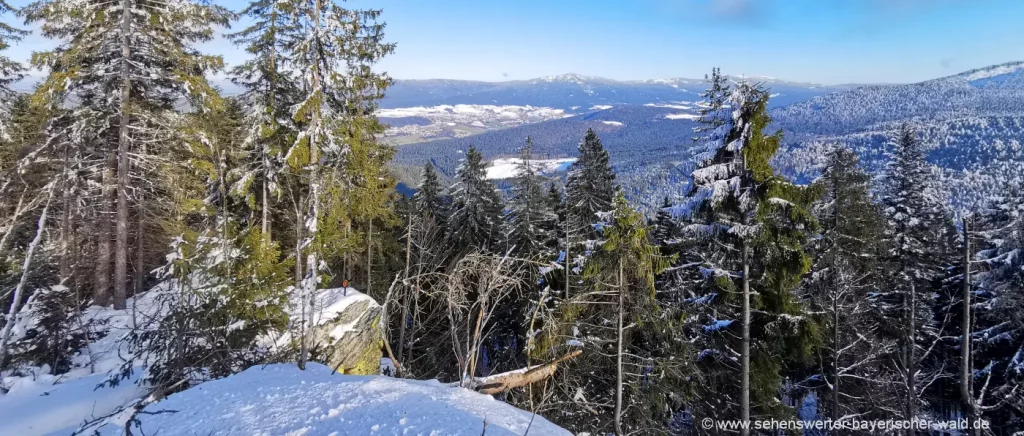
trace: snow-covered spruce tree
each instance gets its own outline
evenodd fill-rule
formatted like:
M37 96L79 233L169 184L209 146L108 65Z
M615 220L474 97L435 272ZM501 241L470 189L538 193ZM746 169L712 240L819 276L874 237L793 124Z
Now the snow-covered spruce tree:
M300 313L306 314L315 290L325 280L321 272L329 260L327 254L343 254L352 250L349 231L346 238L338 234L337 223L352 222L351 202L347 202L350 196L363 195L368 200L386 189L386 182L381 184L382 169L378 167L390 157L388 149L377 142L376 135L383 132L383 127L373 114L391 79L373 70L374 64L394 50L394 44L383 42L384 23L377 23L380 10L349 10L329 0L286 0L284 8L289 12L289 25L282 35L283 47L291 67L297 72L295 86L302 91L291 108L292 119L296 124L297 136L284 155L288 176L288 191L294 216L295 240L294 250L296 288L300 294ZM292 321L298 330L295 335L300 344L299 366L304 367L309 350L307 316ZM386 206L382 202L368 205L363 218L371 220ZM345 244L343 250L333 249L327 244Z
M290 115L290 107L295 104L298 93L292 72L287 69L288 62L287 53L282 50L283 34L287 32L292 24L285 2L266 0L258 0L249 4L240 14L253 20L249 26L228 36L235 44L244 48L252 57L231 70L231 81L244 89L243 93L238 97L246 107L246 116L244 121L245 139L241 145L246 152L245 164L234 170L240 173L232 189L233 195L244 195L250 208L259 211L261 232L270 239L272 235L273 207L272 198L281 196L277 173L283 170L282 153L294 141L295 127Z
M8 104L13 101L16 93L9 88L11 83L21 79L23 66L7 57L3 53L9 47L11 42L20 40L27 32L16 28L0 20L0 140L7 138L6 124L10 115ZM11 13L16 10L5 1L0 0L0 15Z
M443 222L447 217L442 196L442 187L437 172L432 163L429 162L424 165L422 176L422 180L413 198L415 204L416 214L420 216L431 216L439 220L439 224Z
M23 10L27 23L40 25L42 35L58 41L57 48L33 55L33 66L49 70L49 74L36 91L38 103L69 106L75 102L68 125L75 142L94 148L92 155L102 160L101 191L93 224L96 242L96 277L93 284L96 303L102 305L112 302L116 308L124 308L129 278L129 222L141 188L132 181L146 179L135 168L144 168L147 145L164 143L174 136L175 127L169 118L181 100L186 98L192 108L200 110L216 105L219 100L204 76L222 66L221 58L200 54L193 45L213 38L213 26L227 24L229 14L222 8L205 3L183 0L154 2L149 0L123 0L108 2L77 0L43 0L31 4Z
M968 387L972 404L981 413L981 417L994 424L996 432L1011 434L1024 430L1024 335L1024 271L1024 198L1019 187L1009 187L1004 196L992 199L981 207L970 221L972 228L972 243L977 245L977 250L971 250L970 258L972 266L971 283L971 339L969 351L970 361ZM955 285L961 285L962 281L955 281Z
M588 129L583 141L579 144L577 160L570 167L566 182L566 201L570 229L574 243L594 239L598 233L593 224L598 222L598 213L611 211L615 192L615 175L611 168L608 154L597 135L592 129Z
M512 182L510 208L508 215L508 243L513 254L525 259L546 259L551 257L553 253L545 252L545 244L549 238L544 225L552 219L553 213L548 206L548 201L543 190L542 181L533 161L533 147L532 140L528 137L524 146L520 149L516 172Z
M234 168L247 163L247 154L239 145L243 140L242 107L229 101L222 110L186 115L182 135L187 142L179 159L187 163L177 170L183 173L176 191L178 218L167 225L175 227L176 236L168 262L160 271L170 291L158 295L157 300L166 306L165 317L156 320L160 328L144 328L129 341L148 368L147 379L160 387L187 380L178 387L186 388L193 383L229 375L272 357L273 334L282 331L287 323L285 290L292 283L289 268L292 259L282 259L277 245L261 232L260 223L245 207L247 198L232 195L230 187L236 183ZM130 362L124 368L125 375L134 363Z
M782 133L763 133L770 121L766 109L769 93L758 86L741 83L731 92L728 102L732 109L732 117L725 118L724 104L717 112L708 112L703 120L727 119L726 123L709 131L692 178L692 189L677 210L683 217L682 235L689 240L684 265L690 265L698 280L687 306L698 349L697 362L701 378L690 407L696 418L745 419L755 416L781 416L788 413L779 398L783 375L811 357L820 337L816 321L804 316L804 307L793 291L811 264L803 248L809 232L817 226L809 207L818 194L815 189L795 185L774 174L769 162L779 147ZM704 104L712 105L716 97Z
M465 154L465 160L457 172L455 184L452 188L453 205L447 225L449 244L461 251L470 250L489 251L498 250L501 214L502 210L501 201L493 183L486 178L486 165L480 152L473 146Z
M615 197L612 211L602 213L601 239L588 260L582 277L585 284L570 300L556 309L557 328L544 331L540 342L560 354L582 346L583 354L574 360L550 401L562 405L554 408L545 416L571 430L604 433L628 434L635 431L666 426L671 416L680 406L680 398L674 392L681 389L684 379L680 370L683 364L683 337L677 329L679 313L660 306L655 297L654 276L670 263L649 240L651 230L644 218L619 192Z
M870 313L869 295L877 290L879 282L877 262L881 250L882 224L881 212L870 196L871 178L860 166L858 156L852 150L837 144L828 151L827 162L822 176L816 183L822 191L822 196L814 205L813 212L821 226L819 235L808 245L814 262L803 286L812 311L821 315L824 345L818 359L798 387L817 391L822 415L837 420L845 416L872 416L883 420L889 412L880 405L898 402L898 397L893 396L893 387L897 382L887 364L887 359L896 347L894 340L878 336L877 320Z
M941 340L940 334L945 316L937 312L935 299L943 266L951 263L949 244L953 233L944 200L939 193L924 153L924 145L913 127L903 123L896 130L890 143L894 156L880 179L880 201L885 220L881 277L887 278L878 292L872 295L873 310L879 321L882 334L897 340L898 346L889 360L896 362L896 371L900 378L899 394L903 401L901 409L893 411L908 419L919 417L924 411L924 391L941 373L942 362L933 352L935 343Z
M672 242L677 236L677 225L670 212L672 205L668 198L669 197L665 197L661 207L656 212L655 217L655 221L653 225L652 240L653 243L660 246L665 246Z

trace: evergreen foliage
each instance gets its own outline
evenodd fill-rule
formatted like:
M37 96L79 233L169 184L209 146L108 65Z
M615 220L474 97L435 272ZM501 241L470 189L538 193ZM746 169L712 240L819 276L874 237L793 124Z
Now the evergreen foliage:
M481 154L472 146L466 153L465 161L457 174L457 182L452 188L453 205L451 215L448 221L448 242L459 250L473 249L486 251L499 249L498 245L501 226L501 202L494 184L486 178L486 167Z

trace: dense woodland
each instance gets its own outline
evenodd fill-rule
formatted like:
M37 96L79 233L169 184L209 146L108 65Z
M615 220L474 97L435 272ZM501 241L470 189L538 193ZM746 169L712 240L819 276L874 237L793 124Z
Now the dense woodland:
M129 336L152 384L173 391L269 362L306 362L319 358L302 319L290 318L288 305L308 305L317 290L349 284L385 304L386 351L401 377L457 382L563 359L554 375L498 394L499 398L576 432L631 434L704 434L700 419L830 418L881 419L983 417L992 423L991 434L1024 432L1024 199L1020 188L1008 187L966 209L953 209L925 161L925 143L913 124L900 124L887 133L891 161L878 178L868 175L852 148L840 143L820 147L828 164L814 183L794 184L773 169L783 138L769 128L769 90L757 84L729 81L716 70L709 76L698 127L684 147L697 147L688 183L680 183L677 199L645 216L621 188L598 134L588 130L565 180L547 179L531 167L532 138L517 138L522 164L506 190L486 179L484 155L469 147L450 185L427 163L414 196L400 196L389 163L395 151L378 140L384 127L373 114L392 80L373 66L396 47L385 40L379 10L351 10L326 0L258 0L237 14L204 2L41 0L15 12L25 23L0 24L0 50L31 26L57 46L33 56L32 65L49 73L30 95L9 91L25 67L0 57L0 222L1 370L45 364L56 374L68 370L72 356L96 338L80 316L91 305L126 309L134 295L159 291L169 309L157 328ZM224 72L245 92L226 98L206 81L224 62L195 48L240 14L253 23L228 35L251 59ZM284 329L299 333L294 348L264 348L259 338Z

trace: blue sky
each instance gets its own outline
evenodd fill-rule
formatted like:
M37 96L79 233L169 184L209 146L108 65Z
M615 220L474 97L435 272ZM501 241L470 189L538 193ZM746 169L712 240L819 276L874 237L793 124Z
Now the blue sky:
M983 66L1024 59L1024 0L443 0L351 0L347 6L382 8L389 41L398 42L397 52L379 66L398 79L452 78L495 81L530 78L571 72L620 79L700 77L716 65L729 74L761 75L790 80L831 84L846 83L913 82L948 75ZM245 54L220 39L202 47L207 51L223 54L230 64ZM46 43L30 37L11 54L24 58L31 50L45 47ZM216 0L236 10L244 4L242 0Z

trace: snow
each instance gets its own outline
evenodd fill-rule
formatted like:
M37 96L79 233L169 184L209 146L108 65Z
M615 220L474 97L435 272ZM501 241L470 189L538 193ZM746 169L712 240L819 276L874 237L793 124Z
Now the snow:
M95 374L59 384L43 383L35 384L23 379L19 381L18 389L0 397L0 435L15 435L24 436L54 434L66 435L75 431L83 422L104 416L135 400L145 394L145 389L137 385L141 372L137 371L132 377L121 382L115 387L97 387L107 380L107 374Z
M493 436L523 435L529 427L529 435L572 435L543 418L496 400L492 397L434 381L418 381L379 376L349 376L335 373L327 366L310 363L304 372L292 364L256 366L233 376L205 383L150 405L139 416L142 428L134 434L159 434L163 436L209 434L326 436L332 435L480 435L486 421L486 434ZM103 435L121 434L112 425L100 429Z
M614 126L623 126L623 124L622 122L614 121L602 121L603 124Z
M120 382L116 387L99 386L110 378L110 374L118 371L132 354L122 340L136 325L144 329L147 321L163 318L166 308L160 300L171 288L166 284L147 292L127 300L127 310L117 310L107 307L91 306L82 313L81 323L101 338L94 339L71 359L71 370L63 374L53 375L48 366L13 368L2 373L2 385L10 390L5 394L0 394L0 435L18 435L69 434L85 421L107 415L142 395L145 389L136 384L144 372L138 367L131 377ZM25 307L27 314L21 318L16 334L22 334L33 327L36 317L31 314L32 300Z
M313 300L313 310L317 315L313 321L315 325L321 325L333 320L345 310L350 305L360 301L375 301L370 297L350 287L348 288L336 288L317 290ZM302 317L301 312L294 312L290 315L294 320ZM295 303L296 310L300 309L299 305Z
M677 113L673 114L666 114L664 119L677 120L681 119L690 120L697 120L701 117L695 114L681 113Z
M614 106L610 105L594 105L590 107L590 110L605 110L610 109Z
M504 158L492 161L491 165L487 167L487 179L509 179L516 175L517 166L522 160L519 158ZM565 171L577 158L562 158L560 159L532 160L530 161L540 174Z
M1010 63L987 68L981 69L968 73L963 76L963 80L968 82L995 77L997 76L1015 73L1024 68L1024 63Z
M687 105L681 104L657 103L648 103L643 106L649 107L664 108L684 110L690 110L693 108Z

